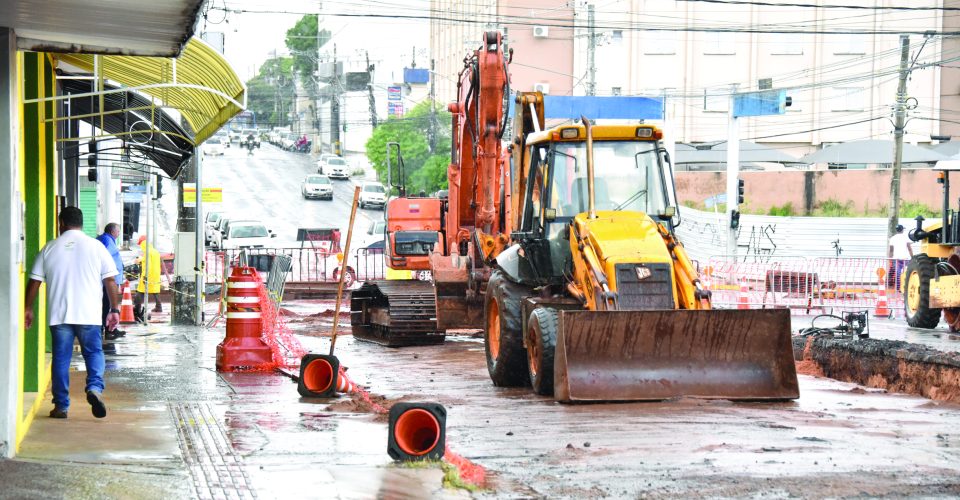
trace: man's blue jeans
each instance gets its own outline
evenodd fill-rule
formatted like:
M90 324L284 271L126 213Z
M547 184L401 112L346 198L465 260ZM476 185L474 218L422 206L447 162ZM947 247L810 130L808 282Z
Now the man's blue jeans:
M102 346L100 325L77 325L59 324L51 327L52 339L52 385L53 401L56 407L66 410L70 405L69 392L69 369L72 357L74 338L78 339L85 362L87 374L85 391L103 392L104 388L103 376L105 363Z

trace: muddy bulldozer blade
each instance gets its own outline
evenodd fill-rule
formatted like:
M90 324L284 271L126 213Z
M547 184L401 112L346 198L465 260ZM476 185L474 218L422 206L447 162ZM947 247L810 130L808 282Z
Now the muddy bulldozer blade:
M677 397L687 397L741 400L785 400L799 398L799 392L790 335L790 315L786 309L765 310L711 310L697 311L675 310L637 311L561 311L559 318L554 368L555 396L559 402L662 400Z

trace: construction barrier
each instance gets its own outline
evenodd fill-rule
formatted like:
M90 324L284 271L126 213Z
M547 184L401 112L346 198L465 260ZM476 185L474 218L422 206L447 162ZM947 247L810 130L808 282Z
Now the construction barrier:
M746 309L785 307L798 314L836 313L842 311L869 310L874 316L903 317L903 298L900 288L901 272L905 262L891 259L847 257L825 258L810 258L791 256L778 256L763 260L738 261L716 256L697 263L703 286L711 291L715 307Z
M390 408L389 419L388 454L396 461L412 461L430 459L436 460L442 458L445 452L445 431L446 411L444 407L437 403L408 403L400 402Z
M224 340L217 346L216 357L216 367L218 371L230 371L256 368L273 363L273 354L270 346L262 340L263 328L261 317L260 290L262 283L258 272L252 267L235 267L231 275L227 280L226 335Z
M322 282L336 283L339 279L339 269L343 266L336 253L328 252L321 248L302 247L304 248L245 248L241 250L231 250L216 252L206 252L205 257L206 283L218 284L222 281L224 274L229 275L233 266L240 265L239 257L242 252L247 260L244 264L255 268L264 273L270 271L274 256L285 256L289 261L288 271L284 279L287 283ZM386 275L386 268L382 249L361 248L354 251L347 264L348 272L357 281L384 279Z

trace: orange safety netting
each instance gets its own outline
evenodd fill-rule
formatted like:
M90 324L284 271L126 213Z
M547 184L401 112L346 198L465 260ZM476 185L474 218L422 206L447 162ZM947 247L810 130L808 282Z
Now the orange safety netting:
M293 335L268 293L265 284L261 281L259 292L261 308L262 336L263 341L271 348L273 361L272 365L264 369L287 368L298 367L301 359L307 352L300 342Z

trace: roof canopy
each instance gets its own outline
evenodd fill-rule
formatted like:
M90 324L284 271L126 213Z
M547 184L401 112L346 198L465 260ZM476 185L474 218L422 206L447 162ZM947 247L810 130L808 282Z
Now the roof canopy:
M71 99L68 108L70 118L80 119L125 141L123 150L101 152L100 156L110 159L119 159L123 156L130 157L142 156L153 162L171 178L176 178L194 152L194 147L176 121L161 109L156 109L150 99L134 92L110 92L118 89L108 84L101 109L99 95ZM75 79L63 78L58 80L63 94L84 94L91 93L94 81L87 79Z
M11 28L17 34L18 49L45 52L75 52L173 57L179 54L185 42L192 36L203 0L154 0L149 2L140 0L113 1L93 0L2 0L0 4L0 26Z
M805 163L811 164L818 163L845 164L893 164L894 141L888 140L864 140L843 143L827 147L819 151L807 155L801 159ZM904 163L930 163L949 158L945 155L929 149L904 143L902 161Z
M112 55L98 56L87 54L56 54L60 62L92 74L98 71L103 78L129 90L138 92L154 98L164 107L178 111L189 125L191 134L188 138L194 145L200 144L245 107L245 86L222 55L201 40L193 38L186 44L179 58L143 57Z

